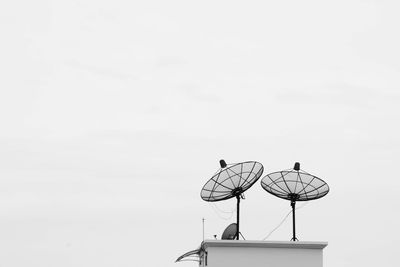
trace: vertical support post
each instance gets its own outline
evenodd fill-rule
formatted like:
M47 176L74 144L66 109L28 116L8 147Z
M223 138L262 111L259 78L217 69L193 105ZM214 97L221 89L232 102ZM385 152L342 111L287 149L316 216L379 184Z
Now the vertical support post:
M292 241L298 241L298 239L296 237L295 221L295 207L296 201L292 200L291 199L292 214L293 232L293 236L291 240Z
M238 195L236 195L237 201L237 228L236 239L239 240L239 214L240 198L240 194Z

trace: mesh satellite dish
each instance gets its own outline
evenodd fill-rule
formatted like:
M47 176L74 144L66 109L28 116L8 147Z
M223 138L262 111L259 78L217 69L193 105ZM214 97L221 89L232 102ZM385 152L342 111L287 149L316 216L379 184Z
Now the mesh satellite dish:
M328 194L329 190L329 186L323 180L300 169L300 163L296 162L293 169L270 173L265 176L261 181L261 185L263 189L275 196L283 199L290 200L292 209L293 227L293 234L292 241L297 241L295 229L295 205L297 201L306 201L320 198Z
M224 160L220 160L220 168L203 187L201 191L201 198L206 201L213 202L225 200L235 197L237 200L237 222L236 239L239 240L239 213L240 199L243 198L243 193L253 185L261 176L263 172L263 166L261 163L254 161L249 161L240 163L230 164L228 165Z
M229 225L224 231L221 238L223 240L234 240L237 234L237 224L235 223L233 223Z

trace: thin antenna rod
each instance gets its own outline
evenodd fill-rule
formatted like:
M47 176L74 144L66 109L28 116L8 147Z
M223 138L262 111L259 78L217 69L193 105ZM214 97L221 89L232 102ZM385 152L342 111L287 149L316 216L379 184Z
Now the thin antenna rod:
M205 229L204 231L205 227L205 219L203 216L202 221L202 226L203 230L202 228L203 238L203 242L205 238Z

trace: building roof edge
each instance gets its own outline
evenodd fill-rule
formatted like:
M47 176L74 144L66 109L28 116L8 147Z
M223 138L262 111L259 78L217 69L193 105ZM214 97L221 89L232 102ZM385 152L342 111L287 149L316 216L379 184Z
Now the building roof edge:
M247 247L270 248L280 248L303 249L321 249L325 248L328 244L328 242L312 241L295 241L297 242L289 241L263 241L241 240L206 240L202 242L202 247L205 249L209 247Z

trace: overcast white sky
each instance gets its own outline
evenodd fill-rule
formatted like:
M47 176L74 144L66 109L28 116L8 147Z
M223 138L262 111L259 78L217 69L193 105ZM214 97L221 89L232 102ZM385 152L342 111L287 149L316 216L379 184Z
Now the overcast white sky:
M213 212L215 207L200 199L200 189L218 168L218 160L223 158L229 163L256 159L265 165L265 173L292 167L295 161L301 161L303 169L325 179L332 189L325 198L311 202L296 213L298 238L304 241L329 241L324 256L324 266L397 266L398 262L400 183L397 168L399 163L400 31L399 1L307 1L39 1L33 1L2 1L0 8L0 267L33 267L144 266L191 267L197 263L173 263L179 255L198 246L202 240L201 218L206 217L206 238L220 234L235 218L224 220L229 214ZM290 209L289 203L266 194L257 182L247 193L241 209L241 230L247 239L261 240L273 229ZM269 240L290 240L292 224L289 220L271 236ZM234 210L235 199L216 204L223 210Z

